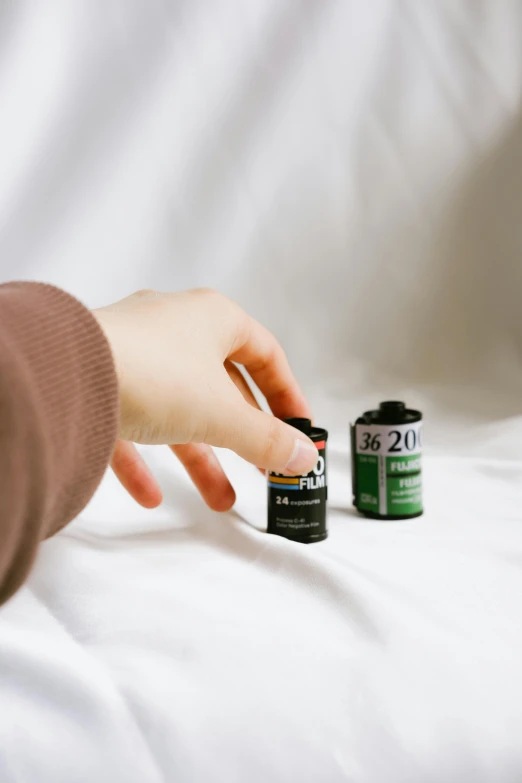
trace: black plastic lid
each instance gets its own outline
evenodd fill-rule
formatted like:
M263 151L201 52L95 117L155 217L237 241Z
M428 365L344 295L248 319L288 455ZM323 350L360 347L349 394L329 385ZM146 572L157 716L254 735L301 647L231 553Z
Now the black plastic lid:
M311 420L307 418L288 418L283 421L291 426L292 426L307 435L312 441L316 442L326 440L328 436L328 432L322 428L314 427Z
M374 410L366 411L357 421L357 423L372 424L406 424L422 420L422 413L417 410L407 408L404 402L400 401L385 401L380 403L379 408Z

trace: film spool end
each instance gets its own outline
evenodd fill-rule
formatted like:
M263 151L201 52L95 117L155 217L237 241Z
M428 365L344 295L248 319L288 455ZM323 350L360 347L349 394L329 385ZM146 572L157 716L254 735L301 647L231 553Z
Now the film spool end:
M390 413L388 412L401 413L406 410L406 406L404 402L400 401L385 401L380 403L379 408L382 412Z

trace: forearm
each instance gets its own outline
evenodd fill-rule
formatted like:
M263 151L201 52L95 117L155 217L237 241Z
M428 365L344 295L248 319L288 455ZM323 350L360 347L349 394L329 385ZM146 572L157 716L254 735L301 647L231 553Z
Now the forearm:
M39 542L62 527L81 511L94 492L106 468L116 439L118 416L117 382L109 346L95 319L80 303L60 290L43 284L29 283L0 284L0 602L7 600L23 582L33 562Z

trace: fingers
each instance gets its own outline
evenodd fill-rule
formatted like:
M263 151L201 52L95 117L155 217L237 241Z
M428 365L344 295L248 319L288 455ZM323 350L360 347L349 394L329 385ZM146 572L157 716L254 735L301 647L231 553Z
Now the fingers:
M304 434L273 416L252 407L238 393L233 395L228 415L220 419L219 426L215 433L209 432L209 443L234 450L238 455L257 466L275 472L296 475L306 474L314 467L318 459L318 453L314 444Z
M235 492L211 447L204 444L185 444L169 446L180 460L204 500L210 508L216 511L228 511L235 502Z
M230 361L226 360L224 363L225 368L232 381L248 403L259 410L261 410L259 405L247 381L239 369Z
M297 417L311 418L310 408L291 370L284 352L274 336L258 322L243 313L241 317L245 320L239 324L238 336L229 354L230 359L244 365L246 369L267 400L271 410L278 418Z
M162 501L162 494L158 483L134 445L130 442L119 440L116 444L111 461L111 466L120 483L139 504L146 508L156 508Z
M247 402L255 408L261 410L260 406L258 405L257 401L241 371L230 361L226 360L224 364L227 371L232 380ZM265 474L265 470L262 468L258 468L263 475Z
M235 493L211 447L201 444L186 444L188 445L171 446L172 451L178 456L206 503L215 511L225 511L230 509L235 501ZM158 483L132 442L119 440L116 445L111 462L111 467L122 485L137 502L146 508L156 508L162 501L162 494Z

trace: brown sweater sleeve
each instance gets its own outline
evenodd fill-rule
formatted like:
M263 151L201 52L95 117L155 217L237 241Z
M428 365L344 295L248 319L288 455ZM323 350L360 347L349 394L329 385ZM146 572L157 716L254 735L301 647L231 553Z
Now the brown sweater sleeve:
M0 286L0 603L5 602L24 581L33 562L39 542L61 528L81 511L94 492L108 464L117 434L118 410L117 380L109 346L95 319L88 310L71 296L49 285L37 283L10 283Z

